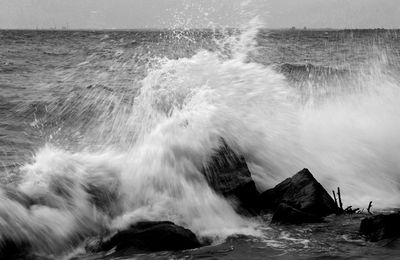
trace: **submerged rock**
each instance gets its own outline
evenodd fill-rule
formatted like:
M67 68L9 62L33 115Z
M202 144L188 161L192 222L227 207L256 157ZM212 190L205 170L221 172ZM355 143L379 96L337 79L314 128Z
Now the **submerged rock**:
M257 198L259 194L256 188L255 183L252 178L246 162L243 156L236 153L228 146L224 139L221 139L221 145L215 153L211 157L208 164L203 169L203 173L211 187L218 193L229 199L234 205L237 211L244 213L254 213L257 209Z
M146 252L169 251L192 249L202 246L201 245L195 234L191 231L168 221L155 222L151 221L144 221L131 226L126 230L120 231L109 239L96 246L96 251L108 251L114 248L117 253L126 252L133 253Z
M0 259L28 259L30 247L29 243L21 241L20 242L16 242L11 240L5 239L7 240L2 240L0 243Z
M386 215L382 214L368 217L362 220L360 226L360 233L366 236L369 241L375 242L383 239L400 237L400 212Z
M313 176L308 169L304 169L292 177L285 180L273 188L262 193L259 198L259 203L262 210L276 211L274 216L275 222L284 222L297 223L314 222L317 220L330 214L338 212L338 208L334 201L323 187ZM300 222L292 217L297 215L302 221ZM285 211L289 215L285 217Z
M309 223L324 222L321 218L316 216L297 209L285 203L281 203L277 208L274 214L271 222L273 223L280 224L296 224Z

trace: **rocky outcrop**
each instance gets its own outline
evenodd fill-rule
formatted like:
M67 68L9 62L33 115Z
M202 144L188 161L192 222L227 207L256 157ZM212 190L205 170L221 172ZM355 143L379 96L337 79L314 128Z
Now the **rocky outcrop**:
M366 236L369 241L375 242L383 239L400 237L400 213L395 213L391 214L386 215L382 214L368 217L362 220L360 226L360 233Z
M119 232L107 240L101 242L94 248L92 247L90 251L107 251L113 249L118 253L135 253L146 252L169 251L183 250L196 248L201 246L195 234L189 230L168 221L155 222L151 221L145 221L143 222L139 222L125 230Z
M333 200L323 187L306 168L292 177L287 179L272 189L266 191L260 195L252 178L251 173L243 156L234 152L221 137L221 145L212 156L207 164L203 169L203 173L211 187L218 193L230 200L239 213L249 213L253 214L257 213L261 210L266 211L277 211L274 220L277 223L307 223L321 221L322 217L338 212L337 206Z
M243 156L236 153L231 149L223 139L221 139L221 145L215 153L211 157L207 165L203 167L203 173L211 187L218 193L229 199L234 205L237 211L241 213L253 213L257 211L257 198L259 194L252 178L246 162Z
M292 177L285 180L272 189L266 191L260 195L259 200L260 208L265 211L275 211L274 220L279 223L280 222L297 224L301 223L314 222L330 214L338 212L338 207L330 196L323 187L313 176L308 169L304 169ZM300 218L295 219L295 215Z

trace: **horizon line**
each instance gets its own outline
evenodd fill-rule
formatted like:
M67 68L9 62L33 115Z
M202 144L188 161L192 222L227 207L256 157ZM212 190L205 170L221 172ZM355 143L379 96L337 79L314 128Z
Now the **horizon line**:
M225 27L211 28L207 27L203 28L198 27L192 28L65 28L50 27L46 28L0 28L1 31L13 30L18 31L165 31L163 30L172 31L179 31L202 30L240 30L243 28L233 27ZM272 28L264 27L259 29L264 30L294 30L298 31L311 30L400 30L400 27L396 28L386 28L382 27L368 28L346 28L324 27L298 27L292 26L294 27L278 27Z

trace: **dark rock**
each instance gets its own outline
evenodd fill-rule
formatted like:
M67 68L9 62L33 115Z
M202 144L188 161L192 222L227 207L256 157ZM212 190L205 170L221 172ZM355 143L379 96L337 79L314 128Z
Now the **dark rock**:
M292 224L313 223L322 222L324 221L320 218L315 216L315 215L304 212L293 207L285 203L281 203L277 208L274 214L271 222L273 223L280 224Z
M28 259L28 257L27 257L29 253L30 247L29 243L25 242L16 242L12 240L5 239L5 240L0 241L0 259Z
M132 225L129 229L121 231L107 240L102 242L101 246L97 246L102 251L106 251L115 248L116 252L127 251L131 253L165 251L170 251L190 249L196 248L201 246L195 234L189 230L168 221L158 222L146 221Z
M257 198L259 195L246 162L243 156L235 153L227 144L224 139L221 138L221 145L211 158L208 164L203 169L203 173L211 187L218 193L229 199L234 205L237 211L244 213L254 213L257 209Z
M316 218L320 218L338 212L338 207L330 196L323 187L313 176L308 169L304 169L292 177L285 180L272 189L266 191L259 196L259 203L262 210L270 210L275 211L282 202L288 205L292 208L298 210L303 213L312 215ZM288 210L286 207L279 210Z
M366 218L361 221L360 232L367 237L367 239L373 242L388 238L393 238L400 237L400 213L395 213L391 214L385 215L382 214L369 217Z

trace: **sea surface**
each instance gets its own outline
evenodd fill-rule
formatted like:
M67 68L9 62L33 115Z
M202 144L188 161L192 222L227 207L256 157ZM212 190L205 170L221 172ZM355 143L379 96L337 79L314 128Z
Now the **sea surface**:
M244 155L260 191L264 191L305 167L330 191L341 186L344 204L363 209L372 201L376 212L400 207L400 30L266 30L254 21L242 30L227 29L223 30L40 31L0 30L0 183L15 186L30 196L44 200L43 205L28 212L5 196L0 196L0 238L33 243L37 258L129 259L134 256L122 257L86 253L83 247L85 241L104 233L119 230L139 220L169 220L190 229L200 237L214 242L211 246L182 252L138 255L137 259L159 258L186 259L342 259L400 259L400 245L367 242L357 233L362 214L330 218L329 223L284 227L269 225L270 217L248 218L237 215L227 201L215 194L201 177L200 169L218 145L217 140L221 135L235 151ZM116 201L103 202L106 209L94 211L83 188L92 183Z

